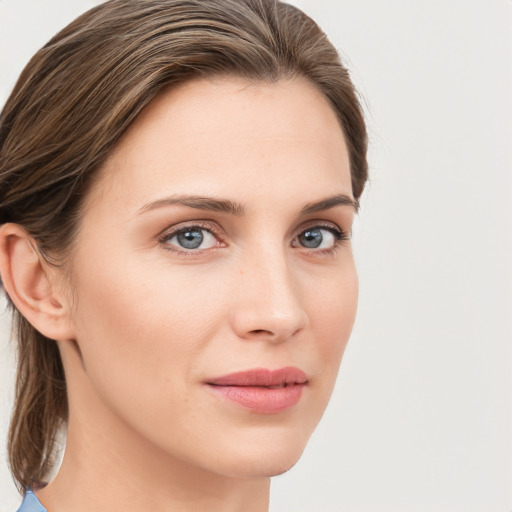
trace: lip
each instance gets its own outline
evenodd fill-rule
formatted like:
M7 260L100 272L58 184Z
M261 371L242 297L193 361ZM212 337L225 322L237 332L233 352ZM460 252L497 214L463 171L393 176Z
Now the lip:
M293 367L285 367L274 370L259 368L234 373L208 380L205 384L217 395L222 397L254 412L264 414L275 414L291 408L300 401L303 391L308 382L307 375L300 369Z

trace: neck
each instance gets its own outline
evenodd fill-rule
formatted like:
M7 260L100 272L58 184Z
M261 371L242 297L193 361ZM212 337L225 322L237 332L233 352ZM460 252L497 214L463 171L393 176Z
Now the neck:
M128 475L116 468L115 470L92 474L86 468L66 458L57 476L50 484L36 493L46 509L54 511L69 510L80 512L95 510L110 512L122 510L126 512L163 512L178 511L183 512L203 510L214 512L268 512L270 480L266 479L244 481L226 477L199 475L196 480L192 476L198 472L186 470L179 475L176 465L167 475L174 473L174 477L161 475L151 482L146 474L142 479L139 472Z
M240 478L214 473L166 453L132 429L102 403L85 380L78 382L76 378L73 383L68 383L68 389L70 408L65 453L61 467L56 477L44 488L35 493L47 509L57 512L68 510L75 512L89 512L93 510L135 512L158 512L207 510L211 512L268 512L270 479L266 477L254 478ZM81 408L75 405L87 404Z

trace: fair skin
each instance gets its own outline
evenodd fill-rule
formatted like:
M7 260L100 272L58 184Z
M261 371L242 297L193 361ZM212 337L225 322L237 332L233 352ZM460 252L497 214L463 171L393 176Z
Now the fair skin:
M63 268L47 266L23 228L13 224L1 227L1 268L7 290L27 319L49 338L58 339L67 378L70 409L66 451L61 469L54 480L36 494L49 511L185 511L262 512L268 509L269 477L286 471L296 463L327 405L356 313L358 284L349 237L354 213L348 155L342 131L330 105L318 90L304 79L284 80L271 84L225 78L190 82L159 97L137 119L108 159L87 198L77 236ZM280 411L259 412L217 394L210 383L216 377L256 368L272 369L298 367L308 378L298 402Z

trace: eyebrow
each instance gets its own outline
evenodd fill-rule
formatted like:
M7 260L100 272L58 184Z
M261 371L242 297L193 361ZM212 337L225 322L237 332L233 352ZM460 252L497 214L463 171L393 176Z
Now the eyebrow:
M242 216L245 212L245 208L242 204L229 200L209 197L190 195L177 195L161 199L147 204L140 208L139 213L143 213L166 206L178 205L201 210L219 212L231 214L237 216ZM359 202L347 195L340 194L307 204L300 211L300 215L306 215L330 209L339 206L351 206L357 213L359 206Z
M165 206L178 205L202 210L220 212L226 213L238 216L242 216L245 212L245 208L241 204L228 200L211 197L207 197L190 195L175 195L149 203L143 206L139 211L139 214Z
M337 206L350 206L357 212L359 208L359 202L351 197L345 194L341 194L330 197L324 199L316 202L306 204L301 211L301 215L305 215L321 211L327 210L333 208Z

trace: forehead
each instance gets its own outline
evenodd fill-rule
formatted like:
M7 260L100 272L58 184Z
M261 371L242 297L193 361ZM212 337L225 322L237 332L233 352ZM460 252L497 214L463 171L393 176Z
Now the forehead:
M93 199L108 194L133 209L163 193L212 194L228 196L232 193L243 201L244 188L253 199L259 189L268 195L267 183L271 180L275 193L303 193L305 189L320 196L332 194L334 186L337 192L351 195L349 160L343 133L335 113L327 100L317 88L305 79L283 80L275 83L249 82L239 79L225 78L216 80L200 80L189 82L158 97L146 108L128 130L112 153L101 171L91 194Z

